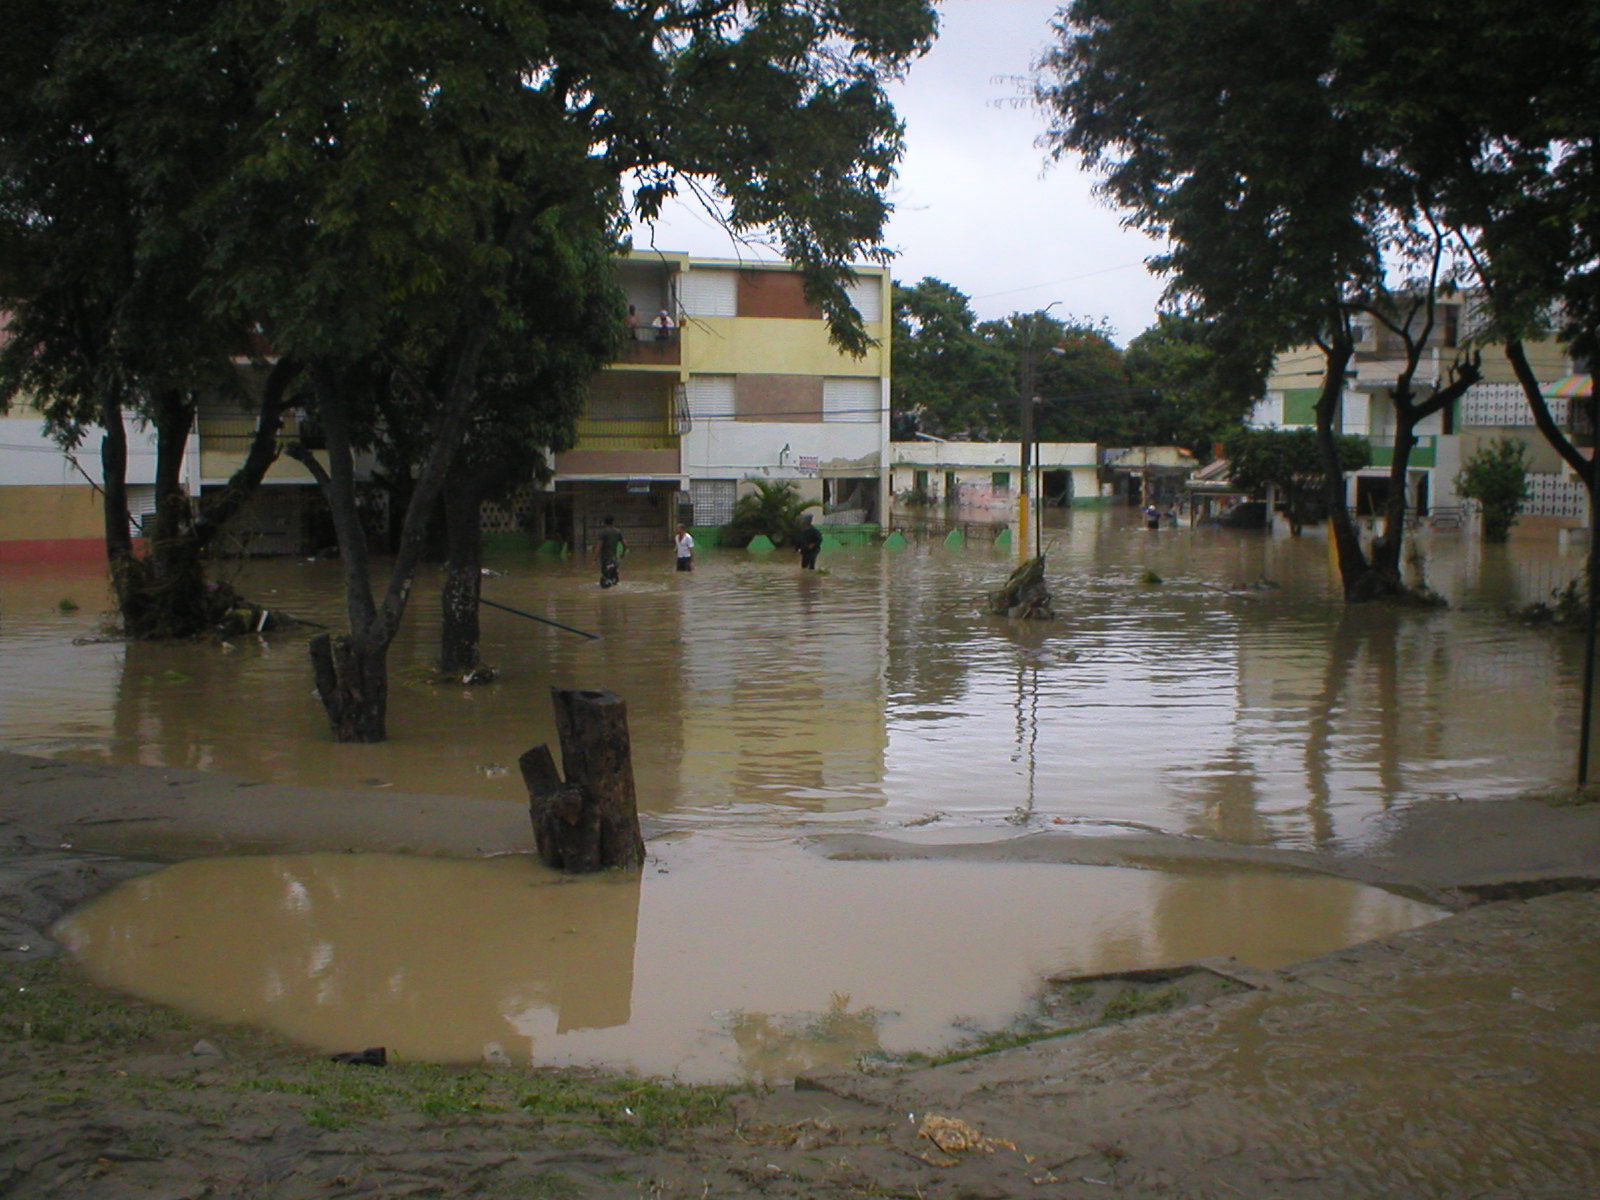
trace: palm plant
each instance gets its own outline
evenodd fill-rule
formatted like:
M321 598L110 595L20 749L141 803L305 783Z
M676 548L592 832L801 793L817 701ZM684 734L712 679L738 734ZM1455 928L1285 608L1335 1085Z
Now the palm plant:
M747 480L755 489L737 500L732 518L718 533L719 545L738 547L747 546L755 536L765 534L776 545L791 544L805 511L820 506L820 502L803 500L793 482L785 480L776 481L753 478Z

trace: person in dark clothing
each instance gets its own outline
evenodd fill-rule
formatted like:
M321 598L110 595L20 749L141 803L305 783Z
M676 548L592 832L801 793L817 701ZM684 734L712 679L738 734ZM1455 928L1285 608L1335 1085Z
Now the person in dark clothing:
M802 517L801 527L796 536L795 544L800 556L800 567L808 570L815 569L818 555L822 545L823 538L821 532L813 524L809 514Z
M623 535L615 528L613 516L607 515L603 521L603 526L597 539L601 569L600 586L606 589L619 583L619 568L618 561L625 546Z

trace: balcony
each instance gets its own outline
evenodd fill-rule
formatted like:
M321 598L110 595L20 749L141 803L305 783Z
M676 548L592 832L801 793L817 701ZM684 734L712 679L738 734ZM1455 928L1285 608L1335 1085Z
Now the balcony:
M584 417L577 422L577 440L572 449L556 455L557 475L573 478L620 475L650 477L678 475L680 471L679 437L675 418L663 416L646 419L628 418Z
M582 451L651 450L676 449L678 444L677 421L672 418L627 419L592 417L583 417L577 423L574 450Z
M203 409L197 418L195 436L199 446L201 479L207 483L225 480L242 466L254 441L256 421L253 415ZM312 476L301 464L281 454L268 471L268 482L312 482ZM277 439L279 444L302 439L298 415L292 414L286 417ZM305 439L309 448L322 449L320 441Z
M677 367L681 361L681 329L675 328L662 330L646 326L639 326L629 330L632 336L620 346L616 361L619 365Z

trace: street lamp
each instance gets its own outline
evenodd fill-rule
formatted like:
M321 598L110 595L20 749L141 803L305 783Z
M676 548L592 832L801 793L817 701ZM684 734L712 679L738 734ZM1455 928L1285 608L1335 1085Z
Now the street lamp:
M1036 348L1034 344L1039 319L1045 317L1052 308L1060 304L1061 300L1054 300L1030 317L1024 347L1020 396L1020 476L1017 548L1019 561L1026 561L1029 544L1029 524L1031 513L1030 490L1030 476L1032 472L1034 408L1037 399L1034 395L1035 359ZM1035 544L1038 548L1042 539L1042 531L1035 531ZM1036 549L1036 556L1042 554L1042 547ZM1038 524L1042 525L1042 513Z

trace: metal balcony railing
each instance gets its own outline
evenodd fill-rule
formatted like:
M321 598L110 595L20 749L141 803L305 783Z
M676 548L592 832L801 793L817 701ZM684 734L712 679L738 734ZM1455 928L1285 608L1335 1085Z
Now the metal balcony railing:
M677 446L676 421L669 416L645 419L581 418L577 424L577 437L574 450L605 450L672 449Z

